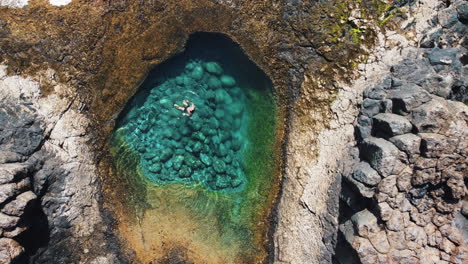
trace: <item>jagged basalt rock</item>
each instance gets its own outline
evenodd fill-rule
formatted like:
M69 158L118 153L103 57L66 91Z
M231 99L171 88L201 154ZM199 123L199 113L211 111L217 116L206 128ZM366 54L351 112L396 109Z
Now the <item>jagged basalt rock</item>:
M401 116L389 113L381 113L373 116L373 126L374 130L373 133L375 136L379 136L385 138L389 138L391 137L405 134L411 131L412 127L410 121L405 118Z
M406 59L392 67L386 78L380 83L370 85L364 92L364 97L375 101L372 111L363 104L356 127L358 131L372 131L372 135L361 133L356 135L361 159L368 162L383 178L377 186L375 195L370 202L366 199L367 209L376 212L376 218L384 225L380 226L384 231L376 230L370 234L356 238L360 234L357 230L353 233L348 229L340 228L347 238L353 238L353 246L362 263L386 263L390 262L407 263L464 263L466 246L459 223L460 216L457 212L461 207L467 192L466 183L462 175L466 168L466 135L467 106L452 100L465 101L464 97L456 95L452 90L456 83L463 83L465 78L461 65L461 54L466 53L466 44L459 46L455 40L459 33L466 31L458 26L462 21L455 11L463 9L461 1L456 1L455 7L440 13L438 17L443 28L428 37L432 43L421 45L426 50L415 60L410 61ZM392 100L391 111L376 107L381 102L387 98ZM403 169L395 171L384 166L397 161L402 163ZM386 80L398 80L398 86L393 85ZM354 211L357 216L361 208ZM345 193L343 200L348 199ZM368 121L370 115L373 122Z

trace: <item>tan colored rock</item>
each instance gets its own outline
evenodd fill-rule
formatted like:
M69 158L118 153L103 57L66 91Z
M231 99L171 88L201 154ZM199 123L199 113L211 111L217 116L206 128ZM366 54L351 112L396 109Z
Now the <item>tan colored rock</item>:
M441 232L437 230L434 233L428 236L428 245L433 246L433 247L437 246L441 243L443 238Z
M432 220L432 219L435 213L435 209L433 208L430 209L422 213L420 213L416 210L412 210L410 215L413 222L422 227L424 227L433 221Z
M406 195L403 193L401 193L397 192L396 196L391 198L387 200L387 202L392 208L397 209L401 211L403 211L400 207L404 200L406 200L405 197Z
M449 239L444 237L439 245L439 248L445 252L449 254L450 254L456 250L456 245L449 240Z
M415 168L420 170L432 168L435 168L437 164L438 159L429 158L419 157L414 164L414 166Z
M404 229L404 215L400 212L397 210L393 210L392 214L390 218L386 223L387 229L391 230L392 231L400 231Z
M4 202L8 199L12 198L17 192L15 183L8 183L10 184L6 184L0 185L0 204Z
M407 248L407 240L406 242L404 231L395 232L391 231L387 231L387 238L391 247L398 250L402 250Z
M387 201L389 197L389 195L385 193L381 192L377 192L375 195L375 199L376 199L378 203L382 203Z
M32 202L34 202L37 197L32 191L28 191L23 193L19 195L12 201L5 205L1 210L3 213L14 216L21 216Z
M369 234L369 239L371 243L378 252L383 254L388 253L390 249L390 245L387 239L387 235L386 235L385 231L379 231L381 232Z
M433 235L436 231L437 230L436 226L431 223L428 224L423 227L424 229L424 231L428 237L428 238Z
M440 232L441 232L442 236L447 237L449 240L457 245L462 245L464 240L463 241L463 237L458 228L452 226L447 224L439 228Z
M449 221L445 215L442 215L437 213L437 215L436 213L432 219L432 222L438 227L440 227L444 225L449 223Z
M462 177L459 178L451 177L447 180L447 185L450 189L451 190L450 195L455 199L461 199L465 196L466 192L466 188Z
M366 209L357 213L351 217L351 220L354 226L354 228L359 235L363 237L366 237L371 233L377 232L379 229L377 222L377 218L370 212Z
M405 230L405 237L407 241L412 241L416 243L421 246L425 246L427 243L427 236L423 228L413 223L410 223L408 227Z
M0 228L7 229L12 228L17 225L17 224L19 221L19 217L11 216L4 214L0 212Z
M22 163L7 163L5 164L1 164L0 167L0 184L10 183L14 180L18 180L25 177L29 169L29 165Z
M398 177L397 180L397 186L400 192L408 192L411 188L411 182L413 171L411 168L407 167L406 167Z
M24 252L24 248L20 246L17 242L11 239L7 238L0 238L0 263L8 264L13 262L16 259Z
M411 203L410 203L408 199L403 199L400 204L399 207L402 213L403 212L409 212L414 208Z
M419 262L420 261L416 258L416 254L413 251L409 250L393 250L388 254L390 255L391 263L406 264L418 264Z
M20 235L25 232L28 228L25 226L18 226L13 229L14 230L8 231L4 231L4 237L10 238L14 238Z
M381 180L381 182L379 183L377 188L379 192L387 194L390 197L394 197L397 195L398 191L396 184L397 176L395 175L391 175Z
M439 134L431 133L421 133L417 134L421 137L421 155L425 157L431 158L435 158L440 157L444 154L450 154L455 150L456 146L450 146L447 141L447 137Z
M357 253L360 258L360 259L363 264L375 264L378 260L378 253L374 247L372 245L369 240L361 237L357 237L354 241L353 246Z
M438 249L431 247L423 247L425 248L421 248L417 253L421 263L426 264L439 264L440 262L440 253Z
M415 170L414 175L413 173L412 184L415 185L422 185L427 183L434 182L436 178L436 172L435 168L429 168L427 169L419 170Z
M380 213L381 219L384 221L388 221L390 218L392 214L393 210L386 202L383 202L378 204L378 208Z

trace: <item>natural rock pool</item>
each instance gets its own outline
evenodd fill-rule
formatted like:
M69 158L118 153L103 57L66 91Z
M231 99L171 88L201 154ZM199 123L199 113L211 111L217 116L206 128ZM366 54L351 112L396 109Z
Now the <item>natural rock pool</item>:
M144 202L146 206L137 223L131 220L121 221L120 230L127 243L141 261L161 261L166 258L178 258L196 262L213 263L252 263L264 261L268 254L267 249L269 222L272 207L278 190L280 165L277 100L273 92L271 81L242 51L239 46L222 34L196 33L190 37L184 52L174 57L151 71L137 93L130 101L119 116L111 144L111 152L117 173L126 181L135 182L138 186L133 192L145 193Z

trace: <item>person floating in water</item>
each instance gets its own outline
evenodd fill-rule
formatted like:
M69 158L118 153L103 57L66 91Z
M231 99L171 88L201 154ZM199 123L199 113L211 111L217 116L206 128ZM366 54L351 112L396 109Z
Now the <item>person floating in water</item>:
M193 114L195 110L195 106L194 103L188 100L184 100L183 103L183 107L176 104L174 104L174 107L181 111L182 111L184 116L189 116L189 117Z

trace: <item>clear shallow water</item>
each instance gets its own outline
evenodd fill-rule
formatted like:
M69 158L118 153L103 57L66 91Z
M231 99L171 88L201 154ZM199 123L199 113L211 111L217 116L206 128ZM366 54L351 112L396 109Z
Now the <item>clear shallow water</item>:
M185 183L189 185L201 184L205 188L215 191L240 191L247 181L244 172L244 157L245 147L248 143L247 132L248 116L245 105L246 101L245 89L240 88L233 77L225 73L219 63L211 61L195 60L188 60L183 69L178 76L162 80L147 94L138 96L135 106L131 108L119 126L118 133L124 133L126 141L130 147L138 152L140 156L140 166L145 177L155 184L176 183ZM188 107L193 105L195 111L189 116L187 111L183 111L185 99ZM173 104L177 104L181 108L176 108Z
M268 219L279 182L279 150L276 102L269 79L242 51L239 46L223 35L198 32L190 37L185 51L152 70L141 86L138 93L132 98L119 117L111 144L111 151L116 169L124 181L137 184L130 195L145 193L145 202L150 206L140 218L137 228L129 224L120 228L129 243L141 256L140 261L152 260L176 248L184 248L193 253L192 259L205 263L255 263L266 258L266 239L269 226ZM195 106L195 111L190 117L173 105L183 106L183 100L190 100ZM153 251L146 251L147 247L154 247ZM136 234L135 229L140 230L141 234Z

